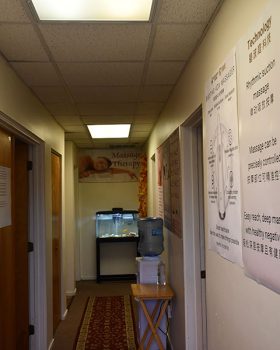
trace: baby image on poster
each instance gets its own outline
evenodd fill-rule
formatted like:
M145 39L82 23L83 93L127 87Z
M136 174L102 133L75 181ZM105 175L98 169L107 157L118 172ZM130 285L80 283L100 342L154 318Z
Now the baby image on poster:
M140 163L138 159L138 153L133 153L119 152L103 151L102 155L99 151L91 151L86 152L81 152L79 155L79 178L81 182L116 182L137 181L138 179L139 167Z

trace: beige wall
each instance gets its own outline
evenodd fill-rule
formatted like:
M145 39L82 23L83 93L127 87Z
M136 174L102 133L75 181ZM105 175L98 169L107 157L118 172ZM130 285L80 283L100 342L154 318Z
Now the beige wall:
M138 182L132 182L128 183L79 183L79 218L80 250L80 269L81 279L96 279L96 268L95 251L96 247L95 242L95 214L97 211L110 210L114 207L120 207L124 209L138 210ZM135 267L134 262L130 257L127 261L122 261L119 268L122 273L135 273ZM113 270L114 266L110 271L110 266L103 265L107 270L103 272L104 274L117 273ZM123 252L124 255L131 254L131 249Z
M260 285L244 275L243 269L238 266L227 261L211 251L206 250L206 265L207 277L206 281L207 299L208 350L246 350L250 349L259 350L267 349L272 350L279 349L280 342L277 329L280 322L280 299L279 295ZM181 124L203 103L205 82L249 28L260 17L261 13L268 1L262 0L226 0L216 17L203 41L192 57L159 120L152 134L148 144L148 157L152 156L156 149L171 133L177 126ZM180 297L183 287L188 294L188 281L182 282L176 272L173 283ZM184 340L179 332L173 331L172 338L175 350L184 349ZM171 322L175 329L184 322L184 315L176 312ZM176 237L170 233L171 246L177 249L180 257L182 251ZM169 254L170 266L182 265L182 260ZM152 199L153 195L149 185L149 204L151 208L153 204ZM188 347L188 336L187 331L184 337L186 341L186 349L194 350ZM149 175L149 184L154 180Z
M52 280L52 254L51 229L52 225L51 208L51 151L52 149L62 155L62 179L64 179L64 133L61 127L57 124L49 113L44 109L39 101L34 96L29 89L22 83L4 60L0 57L0 111L17 123L23 128L34 134L44 142L45 154L45 158L42 162L45 169L44 173L45 177L44 181L45 187L45 232L46 236L44 237L46 246L46 260L47 280L42 282L42 284L46 283L47 287L47 342L50 343L52 338ZM62 240L64 240L64 199L62 199L63 216L62 221ZM62 315L65 309L64 299L62 299ZM62 198L64 198L64 180L62 183Z
M64 247L64 260L65 292L67 296L75 295L76 289L76 282L75 269L76 263L75 259L76 251L76 233L77 229L76 220L76 209L77 201L75 187L77 179L76 178L75 168L77 167L76 160L76 148L72 141L66 141L65 144L65 218L66 216L65 225L65 239L63 247Z

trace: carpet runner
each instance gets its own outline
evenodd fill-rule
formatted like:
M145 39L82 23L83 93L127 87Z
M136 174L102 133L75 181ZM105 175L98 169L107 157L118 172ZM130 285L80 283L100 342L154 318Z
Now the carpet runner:
M84 316L81 325L76 345L75 350L136 350L135 338L131 303L130 296L124 296L94 297L89 297Z

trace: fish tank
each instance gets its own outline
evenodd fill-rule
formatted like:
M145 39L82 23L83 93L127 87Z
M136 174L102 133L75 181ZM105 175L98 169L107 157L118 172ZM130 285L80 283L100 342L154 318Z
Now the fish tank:
M138 211L132 210L123 210L120 208L116 209L109 211L100 211L96 213L96 238L111 238L134 237L138 237L138 228L137 223L139 216Z

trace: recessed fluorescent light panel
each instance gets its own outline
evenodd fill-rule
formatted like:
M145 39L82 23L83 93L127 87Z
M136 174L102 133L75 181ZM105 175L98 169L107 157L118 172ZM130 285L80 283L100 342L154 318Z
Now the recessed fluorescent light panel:
M101 139L103 138L107 139L112 138L128 138L129 136L130 128L131 124L114 124L112 125L87 125L88 128L92 138L97 139Z
M153 0L26 0L30 3L32 3L40 20L57 21L149 21Z

